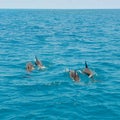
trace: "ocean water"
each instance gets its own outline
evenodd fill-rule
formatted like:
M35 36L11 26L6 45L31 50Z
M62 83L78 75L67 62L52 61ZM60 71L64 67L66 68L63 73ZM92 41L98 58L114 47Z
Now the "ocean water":
M120 44L120 10L8 10L1 10L0 11L0 120L74 120L119 120L120 118ZM91 81L86 75L78 73L82 81L76 83L71 79L66 71L67 68L76 70L85 68L84 63L86 60L90 69L95 72L95 76L96 82ZM35 54L47 68L43 70L38 70L37 67L31 73L27 73L25 67L27 62L32 62L34 65L34 58Z

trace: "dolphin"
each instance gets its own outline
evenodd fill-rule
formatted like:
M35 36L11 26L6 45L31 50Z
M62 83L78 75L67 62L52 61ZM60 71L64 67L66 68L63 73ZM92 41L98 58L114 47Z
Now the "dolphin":
M69 72L70 78L77 82L81 81L80 80L79 76L76 70L69 70Z
M32 63L30 62L29 61L26 65L26 68L27 72L32 72L30 71L34 70L34 67Z
M85 62L85 69L82 70L83 73L87 75L88 75L89 78L92 78L94 74L93 73L88 67L86 60Z
M35 65L37 65L39 69L42 69L46 67L44 66L43 66L42 62L39 60L38 59L36 55L35 57Z

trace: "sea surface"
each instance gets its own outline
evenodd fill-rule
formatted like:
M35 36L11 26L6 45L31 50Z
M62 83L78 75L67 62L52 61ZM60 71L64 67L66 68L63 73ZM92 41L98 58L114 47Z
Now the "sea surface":
M0 120L120 120L120 10L36 10L2 9L0 11ZM81 70L85 68L85 61L87 61L88 66L95 74L95 81L93 81L84 74L78 73L80 77L80 82L74 82L70 77L66 69L73 70ZM26 70L26 65L29 61L33 63L36 55L42 62L46 68L40 71L35 65L35 69L29 73Z

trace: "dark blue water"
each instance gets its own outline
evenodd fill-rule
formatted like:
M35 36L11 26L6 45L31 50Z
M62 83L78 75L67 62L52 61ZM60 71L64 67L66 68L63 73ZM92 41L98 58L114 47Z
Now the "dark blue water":
M74 120L119 120L120 118L120 44L120 10L0 10L0 120ZM79 73L81 80L79 83L73 82L65 71L66 68L73 69L83 69L85 59L87 62L89 67L96 73L95 78L98 82L93 82L86 76ZM28 75L25 69L26 63L30 62L34 63L34 58L35 54L41 60L46 67L46 69L40 71L36 69Z

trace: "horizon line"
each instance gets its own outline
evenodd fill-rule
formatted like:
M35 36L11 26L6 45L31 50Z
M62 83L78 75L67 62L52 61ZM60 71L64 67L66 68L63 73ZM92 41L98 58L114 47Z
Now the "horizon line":
M45 10L43 9L53 10L51 9L56 10L83 10L87 9L89 10L96 9L94 10L101 9L107 9L105 10L109 9L107 10L112 9L110 10L115 9L120 9L120 8L0 8L1 9L29 9L42 10L42 9Z

